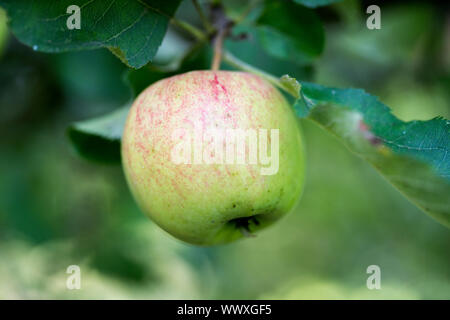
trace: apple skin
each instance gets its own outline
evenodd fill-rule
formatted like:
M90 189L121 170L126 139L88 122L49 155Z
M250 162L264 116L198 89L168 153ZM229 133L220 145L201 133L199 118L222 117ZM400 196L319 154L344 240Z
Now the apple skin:
M122 143L122 161L127 182L141 210L163 229L178 239L197 245L212 245L231 242L268 226L290 211L300 198L304 183L304 155L303 141L298 123L289 104L278 90L259 76L243 72L221 71L193 71L156 82L143 91L133 103L126 121ZM173 140L173 131L182 128L193 135L195 125L236 129L279 129L279 168L277 173L272 175L260 175L261 164L209 164L176 164L171 159L171 151L178 142Z

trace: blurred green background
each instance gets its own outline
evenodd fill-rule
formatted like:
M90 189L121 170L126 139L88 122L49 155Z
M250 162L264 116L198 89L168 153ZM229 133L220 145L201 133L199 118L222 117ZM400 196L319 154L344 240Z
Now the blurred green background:
M101 50L50 55L36 52L18 43L5 27L5 14L0 12L0 299L113 299L222 299L348 299L450 299L450 232L407 201L369 165L352 154L327 133L308 121L302 121L307 147L307 183L302 200L293 212L274 226L255 237L224 246L204 248L184 244L163 232L140 212L129 192L120 166L106 166L88 162L75 154L66 137L66 128L72 122L103 114L119 107L130 99L130 91L122 80L126 67L106 50ZM402 120L428 119L440 115L450 119L450 14L435 2L390 2L382 7L382 30L368 30L365 26L367 2L345 1L318 11L326 26L326 48L322 57L311 66L293 71L299 79L340 87L360 87L377 96ZM156 59L161 63L170 61L188 45L176 30L170 30ZM66 290L66 268L73 264L81 266L81 290ZM368 290L366 268L373 263L381 267L381 290ZM277 75L292 71L284 64L266 63L266 69ZM230 45L243 59L248 53L248 47L235 43ZM183 3L177 14L191 17L189 4ZM231 15L237 8L230 6Z

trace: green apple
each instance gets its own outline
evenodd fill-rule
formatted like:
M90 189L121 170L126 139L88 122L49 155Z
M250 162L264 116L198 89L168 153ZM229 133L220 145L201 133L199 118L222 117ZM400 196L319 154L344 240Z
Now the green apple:
M196 245L211 245L230 242L247 235L251 235L273 223L292 209L300 197L304 183L304 150L299 125L288 103L278 90L259 76L243 72L219 71L193 71L156 82L141 93L132 106L127 119L122 140L122 160L126 178L138 205L156 224L177 238Z

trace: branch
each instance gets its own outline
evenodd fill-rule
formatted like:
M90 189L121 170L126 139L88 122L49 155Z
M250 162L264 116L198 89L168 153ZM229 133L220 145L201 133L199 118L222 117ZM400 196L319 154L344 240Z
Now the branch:
M236 68L241 70L255 74L265 79L277 87L294 96L293 92L284 86L280 79L264 71L250 65L234 56L234 55L227 51L223 52L223 58L227 63Z
M211 16L214 26L217 31L213 38L214 44L214 55L211 67L212 70L219 70L222 58L223 44L225 37L227 37L232 26L233 26L233 22L226 16L225 11L221 3L219 1L218 3L212 4L210 8L211 12Z
M173 25L185 31L191 35L198 40L202 41L207 38L205 33L200 30L192 25L184 21L176 19L177 18L171 18L170 21Z
M210 34L214 32L214 28L206 16L201 6L198 1L199 0L192 0L193 3L195 7L206 30L208 34Z

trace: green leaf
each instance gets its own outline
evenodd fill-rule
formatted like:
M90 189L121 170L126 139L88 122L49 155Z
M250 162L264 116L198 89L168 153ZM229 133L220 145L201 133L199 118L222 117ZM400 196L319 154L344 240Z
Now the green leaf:
M352 151L369 162L389 181L409 199L419 207L446 226L450 227L450 121L442 118L437 118L426 121L417 121L403 122L392 115L389 108L372 96L359 89L343 89L331 88L309 83L302 83L301 98L295 101L294 107L298 115L314 121L332 133Z
M311 8L316 8L316 7L329 5L336 2L341 1L342 0L294 0L294 2Z
M129 104L109 114L99 117L75 123L68 128L68 136L78 154L92 161L107 163L120 163L121 159L120 150L120 143L127 115L129 110L130 104Z
M13 32L20 41L40 51L57 53L66 51L92 49L103 47L109 48L130 66L137 68L141 67L151 61L162 41L168 26L169 20L176 10L181 0L135 0L131 1L125 0L105 1L83 0L0 0L0 5L6 9L10 19L10 24ZM67 8L72 5L79 5L81 16L81 29L68 30L67 20L72 14L67 12Z
M266 2L263 12L256 22L257 33L260 42L267 53L277 58L287 60L300 65L308 64L322 53L324 46L324 42L325 38L323 25L313 10L289 1L279 1L271 0Z

